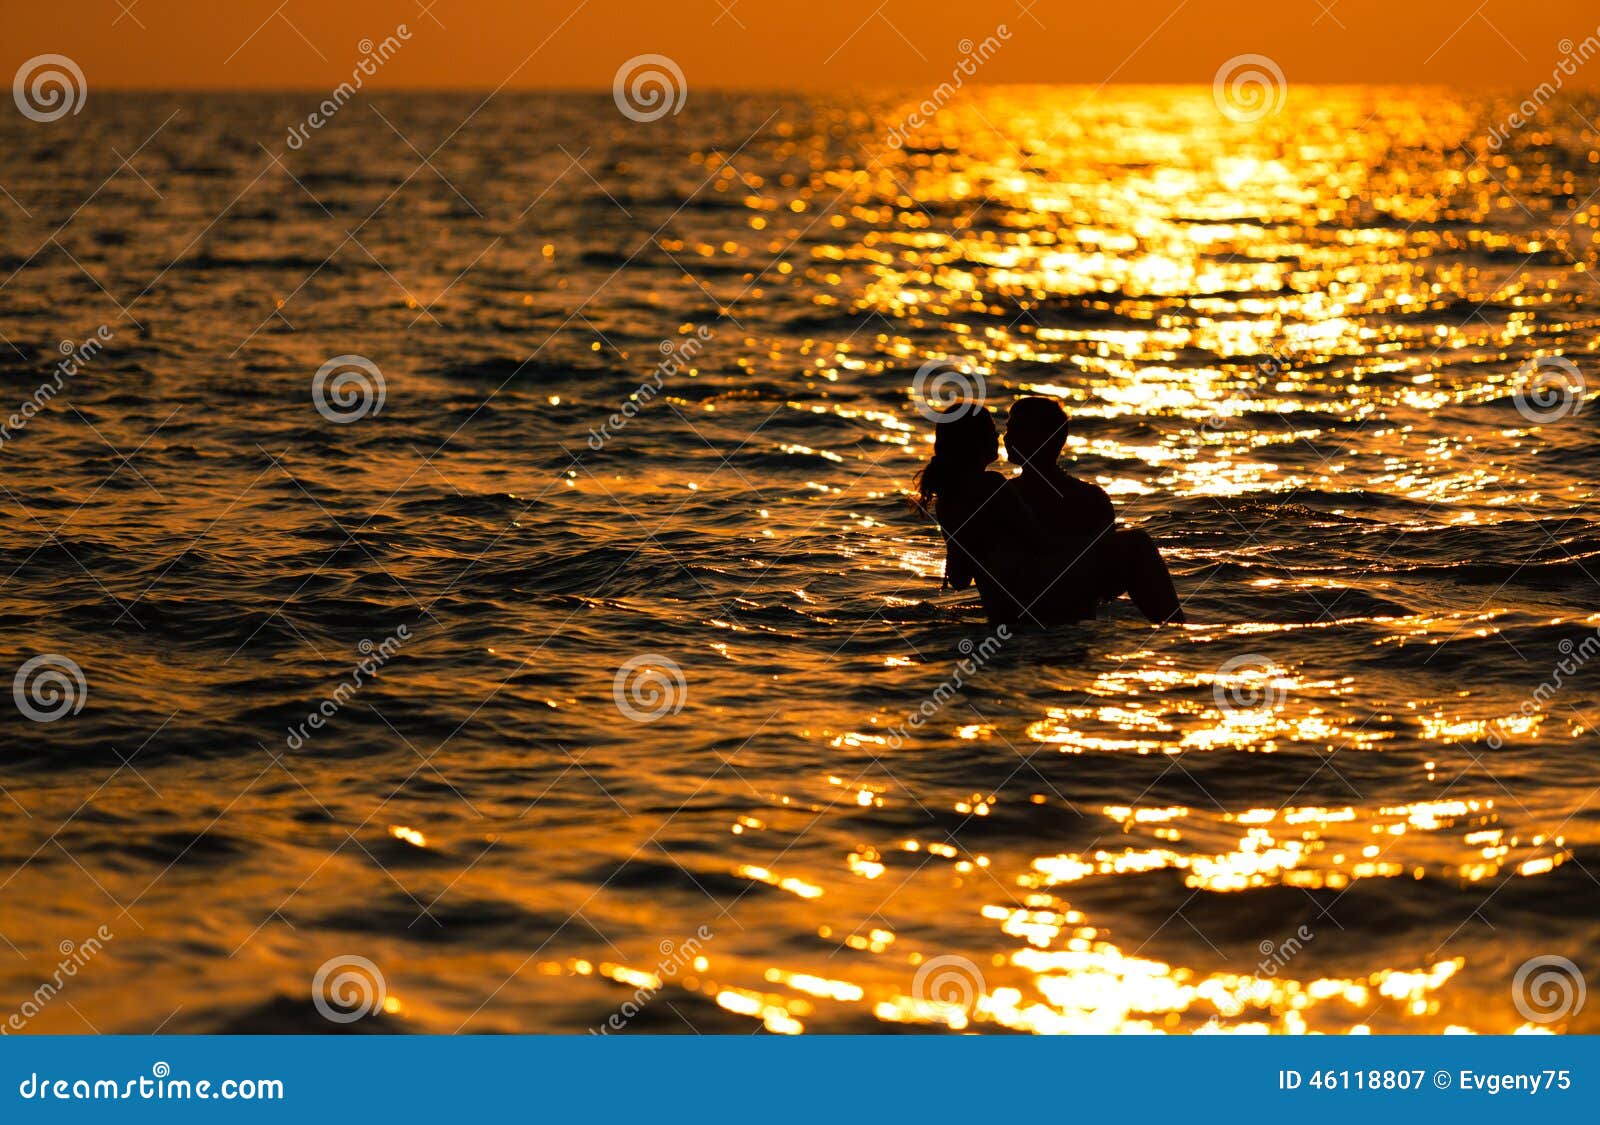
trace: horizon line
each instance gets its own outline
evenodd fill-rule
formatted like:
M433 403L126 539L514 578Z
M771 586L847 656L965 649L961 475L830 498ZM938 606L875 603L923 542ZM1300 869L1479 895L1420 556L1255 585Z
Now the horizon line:
M435 85L364 86L359 92L414 93L522 93L603 95L612 93L609 85L561 86ZM130 93L286 93L305 94L326 93L338 85L288 85L185 86L106 83L93 85L94 90ZM691 84L690 88L722 93L822 94L857 93L874 94L916 94L922 87L847 84L820 86L748 85L711 83ZM1208 89L1214 84L1207 80L1129 82L970 82L968 89L1172 89ZM1293 83L1290 88L1321 89L1445 89L1487 93L1521 89L1510 83L1492 86L1452 82L1331 80ZM1600 84L1587 88L1576 88L1578 93L1600 94Z

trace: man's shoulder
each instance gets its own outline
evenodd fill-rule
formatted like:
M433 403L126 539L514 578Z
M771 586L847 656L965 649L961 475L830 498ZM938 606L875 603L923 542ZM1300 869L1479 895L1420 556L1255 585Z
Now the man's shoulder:
M1063 471L1063 475L1072 490L1083 496L1109 499L1109 495L1104 488L1093 482Z

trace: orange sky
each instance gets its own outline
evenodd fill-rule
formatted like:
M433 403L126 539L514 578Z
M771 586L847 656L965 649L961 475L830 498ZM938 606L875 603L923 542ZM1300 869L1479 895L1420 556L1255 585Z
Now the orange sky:
M960 39L982 40L1004 22L1013 36L975 79L992 82L1210 82L1223 60L1247 52L1269 55L1291 82L1426 82L1517 90L1545 81L1563 55L1561 40L1600 36L1600 7L1591 0L1486 0L1431 0L1030 0L959 3L935 0L696 0L432 0L369 0L0 0L0 65L9 76L29 57L46 52L69 55L83 70L90 88L330 88L351 74L362 38L380 40L404 22L413 37L369 85L388 87L608 87L621 61L645 51L667 55L682 67L690 89L718 86L821 88L860 85L918 88L946 79L961 56ZM1567 85L1600 87L1600 56Z

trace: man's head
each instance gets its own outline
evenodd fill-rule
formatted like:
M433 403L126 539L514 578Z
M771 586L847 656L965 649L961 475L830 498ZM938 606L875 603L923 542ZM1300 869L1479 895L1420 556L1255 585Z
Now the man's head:
M1039 397L1023 397L1010 407L1005 437L1008 460L1024 468L1042 471L1052 468L1062 453L1068 433L1068 419L1064 410L1055 400Z

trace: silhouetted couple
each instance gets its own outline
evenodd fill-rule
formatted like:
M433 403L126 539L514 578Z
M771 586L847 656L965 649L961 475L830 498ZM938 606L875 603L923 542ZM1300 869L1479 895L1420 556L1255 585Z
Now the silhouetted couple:
M934 514L943 531L947 549L945 582L959 591L975 583L991 622L1050 625L1094 618L1099 603L1127 594L1152 623L1183 623L1185 619L1166 566L1152 538L1143 531L1115 530L1115 514L1108 494L1100 487L1072 476L1056 464L1067 442L1067 413L1052 399L1028 397L1017 400L1010 409L1004 440L1009 461L1022 469L1011 480L988 468L999 456L999 437L992 413L980 404L959 403L945 409L936 421L933 457L917 477L920 504Z

